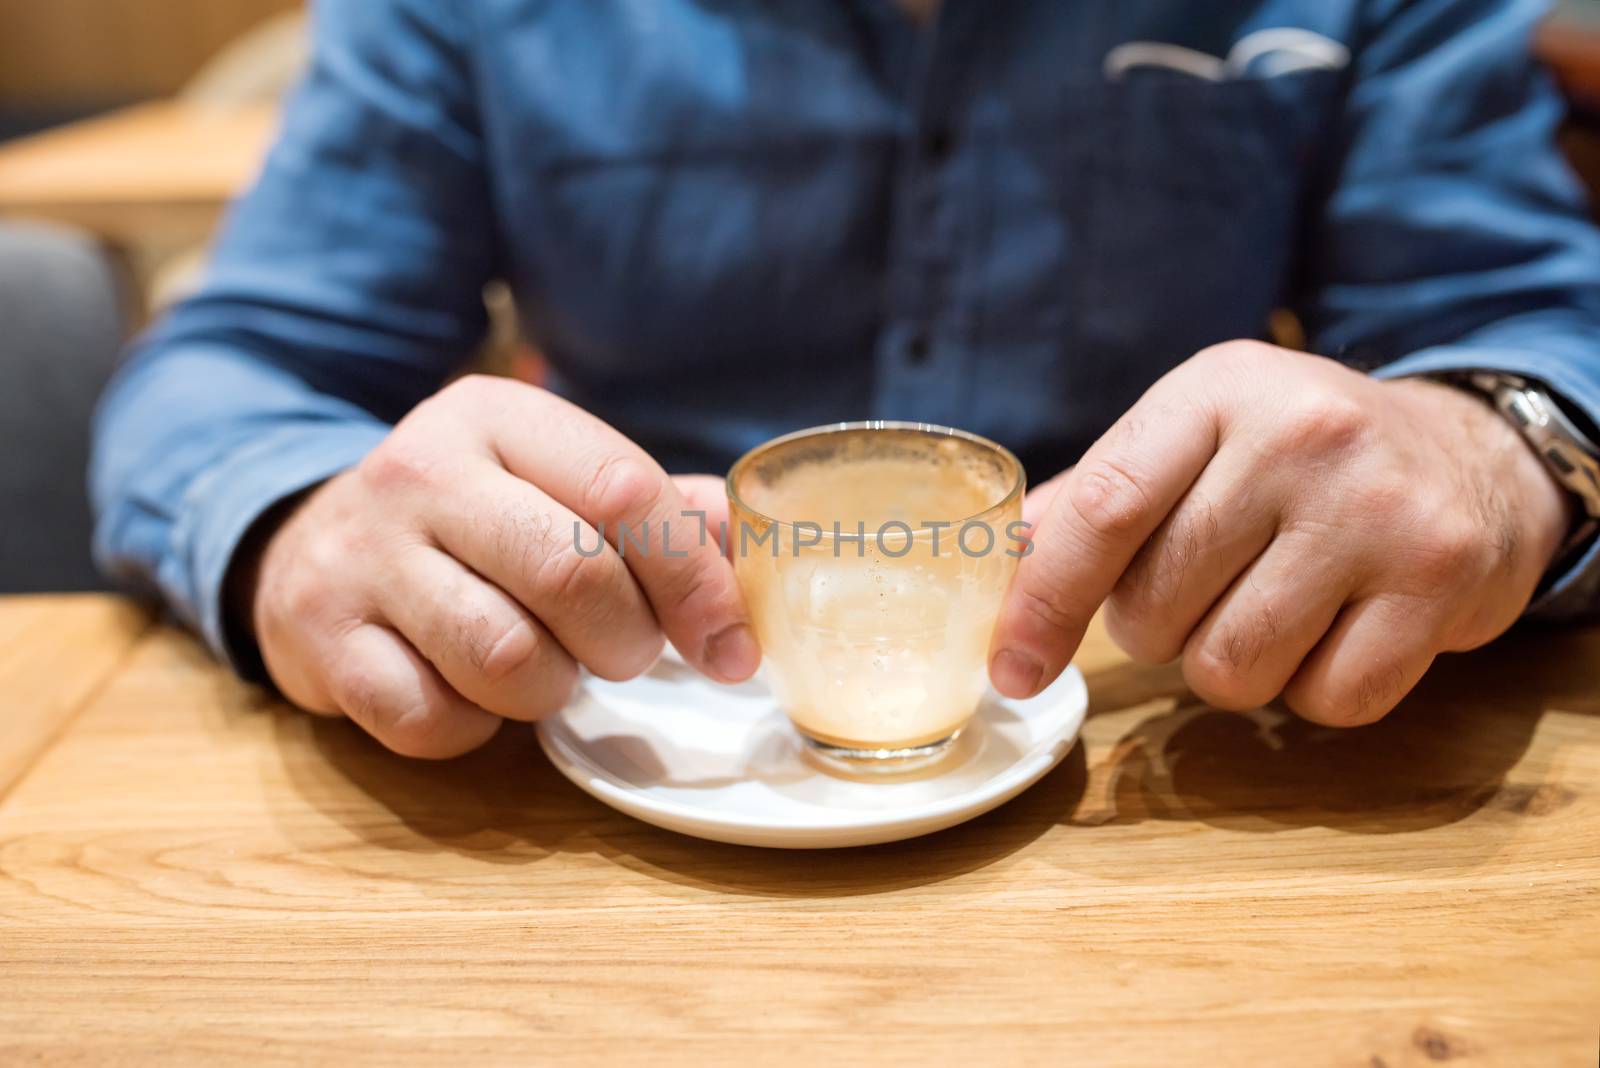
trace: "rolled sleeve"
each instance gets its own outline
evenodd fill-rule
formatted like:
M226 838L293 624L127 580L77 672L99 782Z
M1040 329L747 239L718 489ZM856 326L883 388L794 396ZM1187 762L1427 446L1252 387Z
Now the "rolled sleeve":
M368 422L322 423L288 424L265 433L228 455L193 483L184 498L180 521L173 527L171 552L183 571L184 590L199 613L192 622L210 647L242 674L253 674L256 654L227 632L224 584L238 545L256 521L273 506L357 464L386 435L387 426Z
M404 414L466 364L485 335L484 285L495 274L497 253L470 67L472 24L463 5L425 0L329 0L316 6L314 61L285 114L284 129L252 191L230 212L200 291L168 312L142 339L108 388L96 416L90 476L97 521L96 556L101 568L124 586L157 593L237 669L255 662L254 649L231 648L222 591L232 559L251 526L274 505L358 462Z
M96 415L97 448L90 468L90 488L100 516L94 549L101 568L127 586L158 591L181 620L201 633L213 650L236 666L252 662L253 652L228 647L222 589L233 554L251 525L274 505L356 463L388 433L390 426L353 403L313 390L293 374L225 348L171 348L156 343L118 372Z
M1530 36L1548 7L1542 0L1373 0L1365 41L1357 53L1347 107L1335 136L1330 182L1311 227L1304 286L1299 303L1313 349L1386 377L1478 370L1508 371L1540 382L1591 422L1600 423L1600 234L1589 220L1585 194L1556 147L1555 132L1564 110L1561 100L1531 55ZM1600 607L1600 554L1592 547L1579 562L1549 582L1529 611L1547 619L1592 614Z

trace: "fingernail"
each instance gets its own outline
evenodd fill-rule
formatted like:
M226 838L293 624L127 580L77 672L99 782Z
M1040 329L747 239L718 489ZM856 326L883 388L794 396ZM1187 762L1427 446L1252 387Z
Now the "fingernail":
M741 623L730 626L708 638L705 647L705 660L713 672L726 681L735 682L742 681L754 673L760 662L760 648L748 624Z
M992 657L990 668L991 679L996 688L1004 695L1016 698L1030 697L1037 691L1043 672L1041 664L1025 654L1009 649L1002 649Z

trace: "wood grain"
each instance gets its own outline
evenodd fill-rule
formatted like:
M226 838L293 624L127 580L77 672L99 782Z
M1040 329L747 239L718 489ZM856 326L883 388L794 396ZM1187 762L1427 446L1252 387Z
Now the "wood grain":
M607 809L559 778L525 729L507 730L481 753L435 766L389 756L347 724L301 716L226 676L185 636L155 630L0 807L0 1062L197 1063L859 1062L1303 1065L1594 1065L1600 1003L1600 631L1520 633L1474 655L1447 659L1389 721L1352 733L1313 728L1271 710L1240 717L1198 707L1171 671L1129 667L1097 631L1081 657L1095 703L1081 747L1032 791L984 818L926 839L860 850L794 854L711 844L656 830Z
M0 597L0 771L0 798L4 795L118 665L149 622L149 616L124 600L93 595Z

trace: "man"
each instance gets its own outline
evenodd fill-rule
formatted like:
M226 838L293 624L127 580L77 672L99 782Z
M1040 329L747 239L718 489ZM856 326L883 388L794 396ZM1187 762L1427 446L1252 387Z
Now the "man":
M149 334L103 403L95 469L101 559L119 576L150 581L241 670L265 672L299 706L350 717L399 753L447 757L561 706L581 665L608 679L643 671L667 639L709 677L734 682L755 671L759 655L728 563L680 522L682 557L575 553L571 531L666 520L721 497L714 481L665 473L722 470L738 452L781 430L851 418L919 419L970 428L1014 447L1042 486L1030 500L1035 550L1022 564L994 638L990 676L1004 694L1032 694L1061 671L1102 602L1115 638L1140 660L1180 658L1195 692L1219 706L1244 709L1276 697L1323 724L1364 724L1387 713L1441 653L1485 643L1529 608L1556 617L1592 608L1599 571L1582 500L1470 383L1427 376L1490 369L1477 389L1539 388L1581 422L1600 413L1600 245L1550 139L1560 106L1527 54L1538 5L1522 0L1115 0L922 3L848 0L328 0L319 8L315 60L260 183L232 215L205 289ZM470 377L441 389L484 332L482 285L503 276L553 369L552 389ZM1278 307L1299 313L1315 357L1256 341Z

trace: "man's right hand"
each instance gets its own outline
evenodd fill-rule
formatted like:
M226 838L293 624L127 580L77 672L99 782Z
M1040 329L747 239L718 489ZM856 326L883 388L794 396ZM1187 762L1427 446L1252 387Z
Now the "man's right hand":
M691 665L717 681L738 682L754 673L760 656L731 566L686 510L716 508L710 481L674 480L637 446L598 419L547 392L509 380L469 376L414 409L364 462L312 491L269 536L245 590L252 627L272 679L290 700L315 713L347 715L394 752L443 759L482 745L505 719L533 720L557 711L569 697L580 664L604 679L627 679L649 668L668 637ZM634 531L636 539L617 552L619 523ZM639 530L648 529L649 551L638 550ZM598 541L601 528L610 544L592 556ZM670 529L671 555L663 551L662 532Z

